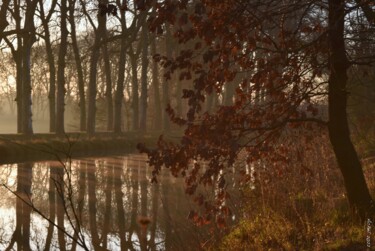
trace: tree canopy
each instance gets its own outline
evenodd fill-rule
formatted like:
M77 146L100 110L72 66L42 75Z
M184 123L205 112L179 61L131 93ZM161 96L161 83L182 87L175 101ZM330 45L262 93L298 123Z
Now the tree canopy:
M238 160L251 165L260 161L265 163L264 168L272 168L279 165L287 165L291 160L293 140L305 138L308 146L308 139L328 131L331 144L344 180L347 196L354 213L359 215L362 220L373 215L373 202L367 187L358 155L351 140L347 111L349 69L361 69L373 66L375 56L372 46L364 46L364 41L373 42L374 8L370 1L345 1L341 0L319 1L247 1L212 0L196 1L164 1L157 4L157 15L151 19L151 29L157 32L163 30L165 22L173 24L174 35L185 48L173 57L155 56L168 70L165 77L178 70L181 79L192 79L194 88L183 90L182 98L188 99L189 109L185 117L178 116L172 107L168 108L170 118L177 124L186 128L180 142L174 145L161 137L156 151L139 144L139 149L148 154L150 163L154 168L154 181L164 164L175 176L182 175L187 183L186 193L195 194L198 203L205 206L205 215L222 215L230 212L223 202L227 198L226 181L232 173L231 168ZM235 94L229 97L230 102L211 112L205 111L203 105L209 95L217 95L221 98L231 88L235 88ZM209 198L201 198L197 188L209 185L218 187L220 191L212 202ZM247 175L244 169L237 170L242 180Z

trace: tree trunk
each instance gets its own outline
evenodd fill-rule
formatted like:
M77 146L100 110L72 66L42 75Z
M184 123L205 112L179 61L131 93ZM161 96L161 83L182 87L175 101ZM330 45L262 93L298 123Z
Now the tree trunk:
M107 131L112 131L113 129L113 103L112 90L112 86L111 67L110 62L107 45L106 42L107 38L106 17L106 15L104 15L105 20L104 23L103 41L104 43L102 48L104 64L105 68L106 91L105 93L107 105ZM106 1L107 5L108 1Z
M138 87L137 66L137 55L133 53L131 53L130 60L131 60L132 74L132 106L133 110L132 129L135 131L139 129L139 98Z
M81 58L77 40L77 36L75 24L74 13L74 7L76 2L77 1L74 0L70 1L69 15L69 19L71 30L71 32L72 46L75 60L77 72L78 82L77 81L78 87L79 97L80 117L80 131L86 131L86 102L84 86L84 77Z
M45 38L44 39L46 48L47 60L49 68L49 92L48 96L49 102L49 132L55 132L56 128L56 99L55 101L56 93L56 71L53 52L52 47L49 28L48 24L52 13L51 13L46 17L44 10L43 1L39 0L40 9L40 13L42 24L43 25ZM53 6L50 11L51 12L55 11ZM56 0L55 0L53 4L54 5L56 4Z
M122 36L121 39L121 45L119 59L118 75L116 91L115 96L114 119L114 132L117 133L121 133L122 129L122 105L124 94L123 95L124 89L125 76L126 54L126 36ZM122 11L121 14L121 24L123 35L126 29L126 24L125 15Z
M32 100L31 77L31 49L33 44L36 40L35 34L34 15L36 7L37 0L27 2L25 17L24 29L27 31L23 33L23 36L22 65L23 69L22 70L22 112L23 116L22 121L22 130L24 135L29 136L33 135L32 120Z
M67 25L67 10L68 12L67 4L67 0L62 0L61 3L61 28L60 26L61 32L61 39L58 58L57 86L57 90L56 115L56 133L59 135L63 135L65 132L64 124L65 100L65 56L67 52L67 38L68 34Z
M105 24L105 20L104 15L100 15L100 11L99 9L97 15L98 23L98 27L95 32L95 39L94 44L92 48L92 53L90 63L90 71L88 89L88 105L87 128L87 133L92 136L95 132L96 114L96 110L97 78L97 65L99 57L99 52L101 39L104 31Z
M330 64L329 91L329 132L330 140L334 150L339 167L343 176L348 199L352 210L354 214L359 216L361 220L365 220L366 216L369 212L372 200L366 183L361 164L355 149L351 141L347 115L347 70L349 66L345 48L344 33L345 1L341 0L333 0L329 2L329 40L330 56L329 60Z
M162 90L163 94L162 105L163 105L162 109L163 129L164 131L168 131L170 127L170 123L168 113L167 115L166 109L170 102L169 91L169 84L170 80L164 78L164 81ZM172 38L169 25L166 25L166 54L167 58L171 58L172 56Z
M1 44L2 37L2 33L6 28L9 24L6 18L8 10L7 11L10 1L11 0L3 0L2 3L0 11L0 42Z
M19 37L17 43L18 43L17 50L15 59L16 65L16 89L17 115L17 133L22 133L23 131L23 109L22 100L23 102L22 95L22 84L23 80L22 75L22 68L23 70L22 64L23 60L22 59L22 41Z
M162 128L162 124L160 123L162 116L162 112L160 96L159 83L159 74L158 63L154 61L152 63L152 80L154 99L154 126L153 126L155 130L159 130ZM151 46L151 52L152 56L156 54L156 38L155 34L152 35Z
M148 87L148 81L147 77L148 69L148 44L149 46L148 40L149 36L148 35L149 32L147 28L147 23L145 22L142 28L142 64L141 87L140 108L140 130L142 131L146 131L147 123L147 119Z

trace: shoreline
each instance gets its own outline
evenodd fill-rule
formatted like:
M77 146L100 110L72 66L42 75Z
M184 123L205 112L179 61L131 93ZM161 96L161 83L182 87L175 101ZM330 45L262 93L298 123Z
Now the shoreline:
M120 134L116 134L107 132L102 132L90 137L84 133L68 133L63 136L58 136L55 134L36 134L28 138L20 134L0 134L0 164L10 164L26 162L30 162L48 160L54 160L83 157L119 155L138 152L136 147L138 143L143 143L151 147L155 147L158 139L162 132L149 132L145 133L137 132L129 132ZM165 137L176 137L178 133L168 133Z

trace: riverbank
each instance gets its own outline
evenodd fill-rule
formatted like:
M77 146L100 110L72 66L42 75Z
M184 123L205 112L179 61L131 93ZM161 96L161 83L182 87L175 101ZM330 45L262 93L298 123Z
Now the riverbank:
M5 164L44 160L51 160L71 158L95 156L118 155L137 152L136 147L138 143L143 143L149 146L154 146L162 132L150 132L146 133L136 132L131 132L118 134L103 132L90 137L83 133L69 133L60 137L53 134L36 134L28 138L20 134L0 134L0 164ZM166 133L166 137L173 139L178 138L179 132Z

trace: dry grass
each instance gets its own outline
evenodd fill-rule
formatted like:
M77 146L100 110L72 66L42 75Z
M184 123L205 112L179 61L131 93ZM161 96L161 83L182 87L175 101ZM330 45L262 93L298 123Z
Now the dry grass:
M372 226L371 241L372 249L367 249L366 238L369 234L364 226L353 220L349 214L349 206L346 200L342 177L337 165L326 135L321 136L310 142L308 146L301 142L294 144L295 148L291 151L290 161L287 166L271 169L262 164L255 169L259 177L256 182L255 189L245 189L244 196L246 203L240 223L232 229L228 235L224 238L220 246L220 250L359 250L375 250L375 225ZM373 164L366 161L364 171L373 195L375 195L375 169Z

